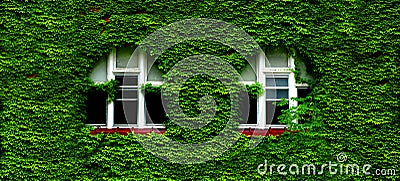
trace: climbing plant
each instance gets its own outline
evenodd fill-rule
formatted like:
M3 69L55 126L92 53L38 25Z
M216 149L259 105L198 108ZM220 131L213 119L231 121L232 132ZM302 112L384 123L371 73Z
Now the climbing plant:
M122 179L175 180L284 180L372 180L399 180L399 175L376 175L376 169L395 169L399 173L400 147L399 125L400 121L399 30L400 3L395 0L377 2L363 1L351 1L333 2L320 0L252 1L212 1L196 2L179 0L175 2L123 0L53 1L6 1L0 3L0 74L0 179L5 180L40 180L44 179L81 180L118 180ZM308 65L307 69L314 77L312 93L304 99L302 104L282 116L281 121L289 124L293 117L308 126L309 130L296 133L285 133L279 137L266 137L254 148L249 147L253 140L243 135L230 149L221 156L204 163L183 165L165 161L155 156L141 146L138 140L144 135L130 134L126 136L115 134L100 134L93 136L88 132L93 128L83 124L87 118L85 100L90 87L95 86L88 78L99 58L109 54L112 48L126 46L136 47L149 35L160 28L175 22L193 18L207 18L225 21L244 30L262 47L281 46L292 49ZM242 71L246 63L245 58L225 44L202 40L194 40L175 45L161 56L154 65L164 74L185 57L197 54L212 54L230 63L238 72ZM322 174L279 174L277 170L260 175L259 164L315 164L320 170L322 164L340 164L336 157L340 152L348 155L344 164L371 164L370 174L330 174L326 168ZM212 91L221 109L217 115L222 125L228 105L222 93L224 89L220 83L206 76L198 76L187 81L181 93L189 99L183 104L189 112L197 113L200 108L195 106L196 96L201 96L207 91ZM166 136L183 141L201 141L219 131L220 124L213 124L205 130L182 132L171 124L164 135L150 134L156 139ZM252 98L262 93L261 85L255 84L247 87ZM96 88L112 93L115 84L109 83ZM193 97L189 89L198 86L208 85L197 91ZM161 89L148 85L142 85L148 90L157 92Z

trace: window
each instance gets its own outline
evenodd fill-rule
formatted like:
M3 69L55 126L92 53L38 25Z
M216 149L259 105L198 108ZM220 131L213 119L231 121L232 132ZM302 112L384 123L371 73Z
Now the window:
M294 59L288 55L288 51L282 47L269 47L264 50L264 54L260 54L255 60L255 62L250 62L256 70L255 77L256 78L252 79L252 73L247 69L242 73L242 77L245 83L250 84L255 83L256 81L263 85L265 91L264 95L260 96L257 101L251 101L250 110L250 115L247 123L239 126L243 128L252 127L260 128L273 127L277 128L286 126L278 123L277 117L281 114L283 109L287 109L292 106L296 106L297 102L289 99L292 97L297 97L297 89L295 81L294 74L291 70L294 66ZM285 107L277 106L275 105L283 98L289 100L289 105ZM256 112L256 119L254 115L255 112ZM254 111L253 111L255 107L257 111Z
M284 108L276 106L276 103L280 101L282 98L287 99L289 99L289 85L288 76L284 75L284 76L280 75L282 76L268 77L266 79L265 89L266 111L266 123L267 125L272 124L278 124L278 120L277 118L281 113L282 109L287 109L288 107Z
M100 83L111 80L116 80L119 82L117 95L115 100L107 104L107 95L102 95L98 92L88 96L88 120L87 124L109 128L118 127L122 128L125 127L158 127L165 119L161 119L165 114L157 117L153 123L148 124L146 120L149 115L144 107L159 108L161 103L161 98L157 100L157 96L153 95L153 97L145 96L142 91L138 90L141 84L146 83L147 69L147 62L148 56L144 51L130 47L114 48L108 57L102 57L100 61L96 65L90 76L93 81L97 83ZM154 84L161 84L161 73L155 68L151 70L148 74L151 80L155 80ZM149 100L147 105L145 100Z
M254 99L250 98L249 101L250 106L249 109L249 113L247 122L243 124L242 122L242 125L250 126L255 125L253 126L257 126L257 114L258 116L257 111L258 113L257 108L257 99Z
M88 120L84 123L98 126L105 126L107 121L106 116L107 98L107 94L101 91L94 90L90 90L88 94L88 98L86 102L87 108Z
M146 123L149 124L155 124L155 125L159 124L163 124L168 118L166 115L162 102L160 93L146 93L145 97L146 111Z
M312 90L308 87L300 86L298 86L297 91L299 92L297 93L299 98L305 98L311 91Z
M97 126L106 126L107 122L107 94L101 91L95 90L89 90L86 101L88 118L86 122L84 123ZM96 64L92 74L91 73L90 77L93 81L98 83L105 82L107 79L107 74L106 69L107 65L107 59L106 57L102 57L98 63Z
M281 114L283 109L286 109L297 104L295 101L289 99L293 97L297 97L297 90L295 85L295 81L294 74L291 70L294 66L294 59L288 55L288 51L283 47L270 47L265 50L265 54L260 55L259 64L259 74L258 81L264 86L265 94L259 98L259 107L261 108L260 115L260 121L258 125L260 127L285 127L285 125L279 124L277 117ZM278 106L275 104L283 99L281 98L289 100L289 105L285 107Z
M311 89L309 87L302 85L304 86L300 86L299 84L297 91L298 91L298 97L300 98L304 98L308 96L308 94L312 93L311 92ZM306 113L300 116L299 120L297 120L297 122L302 124L308 120L312 117L309 111L308 113Z
M114 77L120 84L118 87L118 93L114 102L114 126L123 126L126 124L137 125L138 121L137 122L138 116L138 100L139 102L138 91L139 87L138 80L138 75L128 75L124 76L122 75L118 75ZM122 86L123 80L125 84Z
M145 93L139 90L140 85L147 83L151 83L154 85L161 85L163 80L160 72L156 66L151 67L151 63L155 59L141 50L129 47L114 48L108 57L102 57L95 67L90 77L95 82L100 83L114 79L119 81L118 92L115 101L107 103L107 95L97 91L93 91L89 93L87 102L88 108L88 119L87 124L110 128L116 127L155 128L162 128L164 123L167 119L162 103L160 93ZM253 84L258 81L264 87L265 93L257 99L250 99L250 109L248 121L240 124L240 128L264 128L273 127L277 128L286 126L278 123L277 117L281 114L282 110L297 105L296 101L290 100L291 97L303 96L307 95L309 91L306 84L295 84L294 73L289 69L294 68L294 59L288 55L288 51L284 48L280 47L274 47L266 49L265 53L252 58L241 74L243 84ZM278 103L282 98L289 100L289 105L285 107L276 106L277 101Z

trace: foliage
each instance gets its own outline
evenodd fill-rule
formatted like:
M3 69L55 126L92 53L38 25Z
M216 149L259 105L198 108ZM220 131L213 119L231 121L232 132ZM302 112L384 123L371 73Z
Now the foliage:
M108 102L110 102L114 101L118 92L117 88L118 84L118 81L116 80L112 80L102 83L94 83L94 81L91 85L91 87L98 91L102 91L106 93L107 93L108 97Z
M373 169L393 168L399 171L400 149L399 134L400 122L399 49L400 45L399 30L400 3L394 0L372 2L362 1L348 1L334 2L318 0L306 1L295 0L277 1L206 1L202 2L180 1L174 2L122 0L87 1L77 0L73 1L3 1L0 5L1 18L0 23L0 112L0 149L1 153L0 176L1 180L110 180L114 179L183 180L212 180L218 178L222 180L369 180L374 179L399 180L398 174L393 176L329 174L326 170L323 175L280 175L276 172L265 175L259 175L256 168L266 160L272 164L321 164L338 163L335 156L341 152L347 153L349 164L371 164ZM259 145L252 150L248 146L251 140L244 136L229 150L220 157L206 163L182 165L167 162L146 151L137 141L140 135L130 134L126 136L111 134L91 136L88 127L82 123L86 120L85 103L87 90L92 86L87 76L101 56L108 55L112 47L135 46L154 31L168 24L191 18L209 18L226 21L246 31L261 46L284 46L293 49L305 59L314 77L313 91L296 110L299 114L292 115L299 120L311 111L311 119L304 120L305 126L314 126L306 132L284 134L280 137L265 137ZM165 74L180 60L190 55L205 53L217 56L230 63L240 73L246 63L244 58L225 45L203 40L195 40L176 45L161 55L154 65ZM171 136L178 139L200 141L210 136L208 131L187 133L171 125L165 136ZM189 88L210 84L213 80L199 76L189 80L181 93L190 96ZM220 93L215 93L215 100L220 103L221 110L227 110L228 103ZM200 108L188 108L197 101L188 99L185 104L189 113L196 113ZM110 83L98 88L111 93L114 84ZM248 87L252 96L261 92L259 88ZM193 93L200 97L213 86ZM208 128L213 133L218 132L219 123ZM214 90L225 91L217 84ZM225 116L223 111L217 114L220 118ZM281 121L291 119L290 115Z
M246 85L246 86L250 99L257 99L258 97L264 93L264 91L262 85L260 83L256 82L255 84L250 85Z

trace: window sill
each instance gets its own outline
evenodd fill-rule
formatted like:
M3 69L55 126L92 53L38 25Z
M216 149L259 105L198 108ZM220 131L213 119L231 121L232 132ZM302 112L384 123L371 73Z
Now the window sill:
M166 128L95 128L95 130L91 130L90 133L91 135L102 134L112 134L116 133L122 135L128 135L129 133L138 134L148 134L154 132L158 134L164 134L166 130L164 129ZM270 127L268 128L239 128L239 132L247 136L278 136L284 133L285 132L294 132L292 133L300 132L300 130L290 131L292 130L287 130L286 127Z
M116 133L122 135L127 135L128 133L141 134L147 134L153 132L157 133L158 134L164 134L165 130L165 128L155 128L157 129L151 128L95 128L95 129L90 131L91 136L92 135L101 134L112 134Z

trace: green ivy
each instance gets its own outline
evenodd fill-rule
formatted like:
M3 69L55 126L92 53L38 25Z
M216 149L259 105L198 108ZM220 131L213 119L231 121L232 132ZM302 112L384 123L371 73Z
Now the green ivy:
M100 83L96 83L92 82L92 84L90 86L94 88L94 89L98 91L102 91L108 94L108 102L110 102L114 101L118 92L117 88L119 83L117 80L111 80L106 82Z
M256 99L261 95L265 92L264 91L262 86L260 83L256 82L256 83L249 85L245 85L247 89L250 99ZM147 84L143 84L141 87L142 90L145 90L146 93L154 93L158 94L161 93L162 87L163 86L154 86L150 83L145 83Z
M250 99L256 99L264 93L264 91L263 87L260 83L256 82L255 84L250 85L246 85L247 90L250 97Z
M196 2L179 0L175 2L125 0L28 1L6 1L0 3L0 74L0 180L188 180L399 180L398 174L393 176L331 174L327 171L320 175L281 175L277 173L261 175L257 172L257 167L266 161L271 164L313 164L321 166L330 162L337 165L336 155L342 152L348 155L347 164L372 164L371 170L392 168L399 172L400 148L399 136L400 120L400 78L399 73L400 61L399 14L400 4L397 0L377 1L349 1L333 2L320 0L252 1L210 1ZM286 133L278 137L265 137L253 150L248 147L254 140L243 135L224 155L205 163L181 165L168 162L155 156L142 147L137 140L143 135L131 134L127 136L108 134L89 135L91 128L83 124L87 118L85 102L88 90L92 88L105 91L114 99L116 82L111 81L104 84L94 84L87 79L99 58L108 55L113 47L137 46L149 35L160 28L175 22L192 18L207 18L225 21L242 29L263 47L283 46L293 50L306 64L315 81L311 83L313 88L311 95L299 101L301 105L285 111L280 120L298 129L310 128L298 133ZM220 110L216 116L216 123L198 131L186 131L167 121L167 132L163 135L150 135L156 139L168 136L182 142L200 142L208 139L218 132L228 116L226 111L230 106L221 84L207 77L198 76L188 80L182 90L182 105L188 114L196 115L204 107L198 107L198 99L210 91ZM203 40L194 40L175 45L162 54L154 64L164 75L178 62L188 56L199 54L211 54L228 62L240 73L246 65L245 59L227 45ZM262 93L261 84L246 86L252 99ZM146 91L157 92L162 88L144 85ZM239 44L241 40L229 39L234 45ZM290 124L293 119L299 120L300 125ZM194 87L202 88L191 92Z

